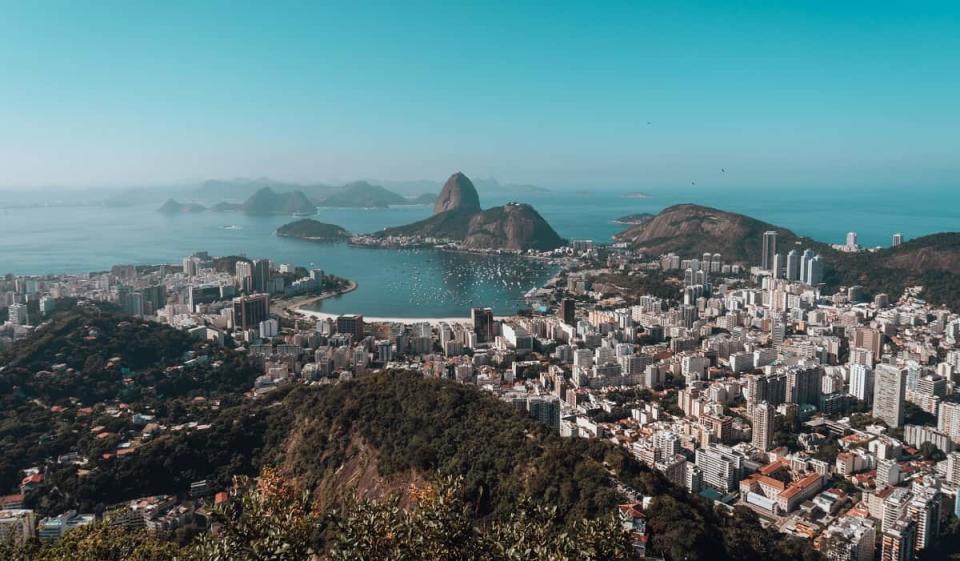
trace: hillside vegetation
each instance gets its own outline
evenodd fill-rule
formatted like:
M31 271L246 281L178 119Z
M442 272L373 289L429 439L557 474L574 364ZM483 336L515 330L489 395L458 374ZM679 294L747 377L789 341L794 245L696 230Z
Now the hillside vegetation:
M835 250L830 245L798 235L787 229L738 214L692 204L683 204L668 207L653 217L618 234L617 239L630 243L632 247L654 256L673 252L684 257L696 257L706 253L720 253L725 261L738 262L747 266L760 264L763 232L770 230L778 232L777 251L785 254L792 249L799 251L809 248L822 256L826 264L823 281L827 294L841 287L861 285L870 296L883 292L895 299L908 287L919 285L925 287L921 296L936 305L944 305L954 310L960 309L960 258L960 233L942 233L920 237L894 248L848 253Z

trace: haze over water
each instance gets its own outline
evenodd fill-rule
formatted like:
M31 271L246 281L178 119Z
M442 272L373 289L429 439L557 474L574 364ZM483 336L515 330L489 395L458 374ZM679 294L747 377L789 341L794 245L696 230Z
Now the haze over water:
M163 198L159 192L155 201L124 207L76 206L5 209L0 204L0 273L35 274L104 270L118 263L176 263L196 250L218 255L239 254L325 270L357 281L361 288L340 298L323 302L318 308L329 313L361 313L372 316L401 317L444 317L465 315L471 305L491 306L501 315L515 311L525 291L543 284L555 271L555 266L516 257L491 257L438 252L355 248L343 243L322 244L275 237L275 229L294 219L287 216L249 216L238 213L163 214L156 211ZM847 231L856 231L863 245L888 245L893 232L903 232L908 239L929 233L960 230L960 193L952 189L810 190L717 189L693 186L680 189L646 189L647 198L628 198L625 194L636 191L587 189L518 194L514 196L480 194L484 208L512 200L532 203L563 237L607 242L625 227L612 221L626 214L658 211L673 204L691 202L746 214L825 242L841 243ZM344 226L354 233L371 232L425 218L432 210L427 206L380 209L319 209L315 219Z

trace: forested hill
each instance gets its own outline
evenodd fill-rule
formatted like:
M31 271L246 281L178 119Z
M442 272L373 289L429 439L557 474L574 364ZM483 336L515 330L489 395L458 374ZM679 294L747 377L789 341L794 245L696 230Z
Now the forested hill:
M652 549L671 561L816 559L808 544L762 528L749 510L726 516L639 464L623 449L598 440L563 439L535 421L517 413L514 408L473 387L402 372L382 372L335 385L285 387L255 400L238 392L221 394L216 406L179 396L157 401L152 391L129 396L128 408L151 411L161 428L194 417L209 427L203 430L164 431L141 441L135 454L106 459L120 437L138 429L102 414L101 406L89 418L69 414L76 407L64 402L67 411L55 415L25 400L18 418L31 419L30 431L58 425L54 442L42 450L51 455L75 449L93 460L82 471L74 466L53 466L44 483L44 503L27 502L44 515L74 508L87 513L124 500L160 493L184 494L192 481L206 479L222 490L237 475L253 475L266 466L275 466L283 480L310 492L309 504L323 514L304 535L314 549L323 550L335 542L353 552L342 558L367 558L337 531L363 532L364 510L350 500L356 494L377 501L399 492L401 508L419 502L423 496L411 496L411 484L421 489L445 475L462 478L455 521L433 520L435 534L449 548L464 547L479 534L465 528L499 528L496 532L527 533L527 522L515 518L525 504L537 505L550 532L583 531L582 521L608 519L622 501L615 478L654 500L647 511ZM385 526L396 529L411 521L387 502L377 502L370 512ZM87 316L56 332L55 338L81 334L93 320ZM209 374L232 379L245 371L242 363L226 363ZM90 438L88 424L103 423L119 436L103 440ZM176 547L180 560L204 559L193 546ZM266 516L256 524L282 528L289 523ZM29 448L0 450L7 459L31 452ZM224 532L202 539L216 541L234 530L228 519ZM509 543L509 535L495 534L493 543ZM379 534L360 537L377 542ZM45 346L33 341L38 353ZM36 434L25 439L36 443Z
M725 261L735 261L747 266L758 265L761 259L763 232L771 230L777 232L777 252L784 254L791 250L811 249L822 256L826 265L823 280L827 295L840 288L856 285L863 286L868 296L885 293L895 300L910 286L924 286L922 297L934 304L960 310L960 260L960 233L952 232L935 234L916 238L896 247L850 253L836 250L828 244L800 236L787 229L743 215L693 204L681 204L669 207L618 234L616 238L652 256L673 252L683 257L698 257L704 253L720 253Z
M465 498L478 519L506 520L525 496L557 510L558 522L571 526L578 520L607 516L626 499L617 491L616 478L643 494L656 497L648 512L654 550L663 553L668 560L777 560L818 558L807 543L761 528L755 515L746 510L732 517L716 513L709 504L668 483L657 473L649 470L621 448L593 439L564 439L536 421L517 414L514 408L475 388L448 381L434 380L403 372L385 372L322 389L297 388L286 397L284 407L296 418L279 458L283 470L317 492L316 498L326 505L337 502L352 482L361 495L376 497L440 475L463 477Z

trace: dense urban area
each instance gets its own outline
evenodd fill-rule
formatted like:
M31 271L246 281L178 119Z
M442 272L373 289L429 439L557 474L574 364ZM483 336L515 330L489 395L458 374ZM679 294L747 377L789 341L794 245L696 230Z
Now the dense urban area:
M760 260L749 264L713 253L644 255L624 243L571 242L560 249L525 253L555 263L560 271L544 286L527 292L525 309L501 318L488 308L472 308L468 318L391 321L310 311L307 303L357 288L350 280L289 264L197 253L174 265L116 266L108 272L0 278L0 540L12 556L44 558L74 536L100 536L135 549L152 543L158 560L191 551L200 560L229 549L232 532L262 546L279 532L293 559L324 552L331 558L402 558L399 547L423 553L443 542L438 558L575 558L589 545L599 559L828 559L842 561L937 559L960 550L960 399L960 319L954 311L924 301L920 286L889 295L858 285L823 291L829 266L816 248L785 244L774 230L759 237ZM834 251L865 253L852 232ZM423 529L439 519L452 528L440 538ZM533 542L526 557L495 549ZM339 507L340 518L312 518Z

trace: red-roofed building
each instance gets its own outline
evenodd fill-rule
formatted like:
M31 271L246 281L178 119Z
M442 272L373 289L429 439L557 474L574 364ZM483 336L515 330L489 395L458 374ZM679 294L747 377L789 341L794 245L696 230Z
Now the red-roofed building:
M619 505L618 509L621 522L623 527L630 535L633 548L637 558L641 559L645 558L648 536L646 530L646 516L642 509L641 503L631 503Z
M43 483L44 479L43 475L40 473L32 473L22 479L20 487L21 494L25 494L31 490L34 489Z
M23 508L24 500L24 494L14 494L0 497L0 510L14 510Z

